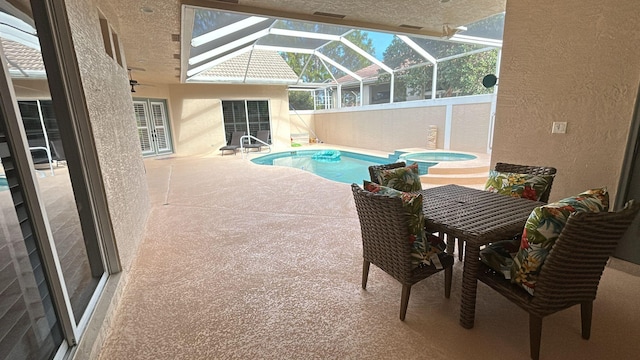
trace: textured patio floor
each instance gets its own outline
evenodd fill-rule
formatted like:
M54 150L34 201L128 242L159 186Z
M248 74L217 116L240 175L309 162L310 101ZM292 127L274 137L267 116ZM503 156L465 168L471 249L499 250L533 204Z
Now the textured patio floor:
M475 329L466 330L457 323L460 295L461 263L455 264L451 299L444 299L442 273L413 286L405 323L398 319L401 285L377 268L371 267L367 291L360 288L362 258L359 226L349 186L294 169L254 165L238 156L146 160L152 203L146 235L100 359L481 359L529 359L528 315L483 285L479 286ZM640 291L640 277L607 267L595 302L591 341L580 338L580 317L578 307L544 318L541 359L636 359L640 349L640 313L637 308Z

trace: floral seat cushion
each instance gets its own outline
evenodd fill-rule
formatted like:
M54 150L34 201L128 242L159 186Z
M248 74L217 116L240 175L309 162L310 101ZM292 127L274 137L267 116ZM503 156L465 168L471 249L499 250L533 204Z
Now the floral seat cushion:
M414 162L414 164L404 167L393 169L381 170L378 175L379 183L384 186L390 187L396 190L407 192L418 191L422 189L419 173L418 164Z
M533 296L537 277L545 260L563 229L569 216L573 213L580 212L597 212L608 211L609 203L609 196L606 188L599 188L586 191L576 196L566 198L557 202L535 208L529 216L522 234L520 248L513 260L511 271L511 281L520 285Z
M364 181L364 189L370 192L391 197L398 197L402 199L403 207L410 216L409 229L409 237L408 241L412 246L411 250L412 264L414 269L432 265L432 260L437 259L437 255L443 251L446 247L443 241L438 237L431 235L427 236L424 227L424 216L422 207L423 201L421 194L404 192L400 191L368 181ZM438 268L439 262L434 261L434 265Z
M544 193L549 187L553 179L553 175L538 175L498 172L500 171L490 170L489 176L485 185L485 190L505 195L516 197L520 197L538 201Z
M499 241L490 244L480 251L480 255L481 261L491 268L505 277L505 279L511 279L511 268L513 263L513 259L520 249L521 235L518 235L512 239Z

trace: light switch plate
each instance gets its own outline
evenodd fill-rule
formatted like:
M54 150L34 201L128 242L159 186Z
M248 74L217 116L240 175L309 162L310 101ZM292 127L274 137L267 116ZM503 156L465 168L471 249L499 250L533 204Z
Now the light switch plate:
M552 127L552 133L555 133L562 134L566 133L567 123L568 122L553 122Z

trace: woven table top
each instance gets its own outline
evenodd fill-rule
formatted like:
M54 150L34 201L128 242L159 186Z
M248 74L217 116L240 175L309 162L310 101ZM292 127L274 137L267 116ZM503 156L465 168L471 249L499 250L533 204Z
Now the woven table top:
M440 231L479 245L485 244L495 240L508 238L522 231L525 223L529 215L534 208L545 204L544 203L521 198L517 198L457 185L447 185L419 191L423 194L423 209L425 216L427 229L434 231Z

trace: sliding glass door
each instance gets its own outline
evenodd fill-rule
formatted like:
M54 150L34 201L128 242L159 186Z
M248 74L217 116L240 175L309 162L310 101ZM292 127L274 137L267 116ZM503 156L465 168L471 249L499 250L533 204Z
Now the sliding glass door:
M231 138L231 134L235 131L245 131L250 135L256 137L259 130L270 130L270 119L269 102L266 100L250 101L252 100L236 100L232 101L224 100L222 103L224 124L225 134L227 141Z
M104 248L108 242L105 235L111 228L106 222L100 227L97 213L102 210L92 200L94 183L87 181L89 172L83 164L88 141L80 141L76 126L65 105L58 106L46 91L48 83L60 83L49 78L41 59L39 66L32 66L28 72L22 70L18 54L33 53L39 40L34 31L25 31L30 25L1 11L4 20L12 25L7 29L21 29L20 38L30 40L21 42L15 37L3 37L6 28L1 29L2 45L0 58L18 59L8 64L4 60L0 67L0 359L60 359L68 349L76 345L83 333L108 276ZM32 98L35 91L42 99L17 101L26 94ZM5 57L5 51L14 52L9 56Z

